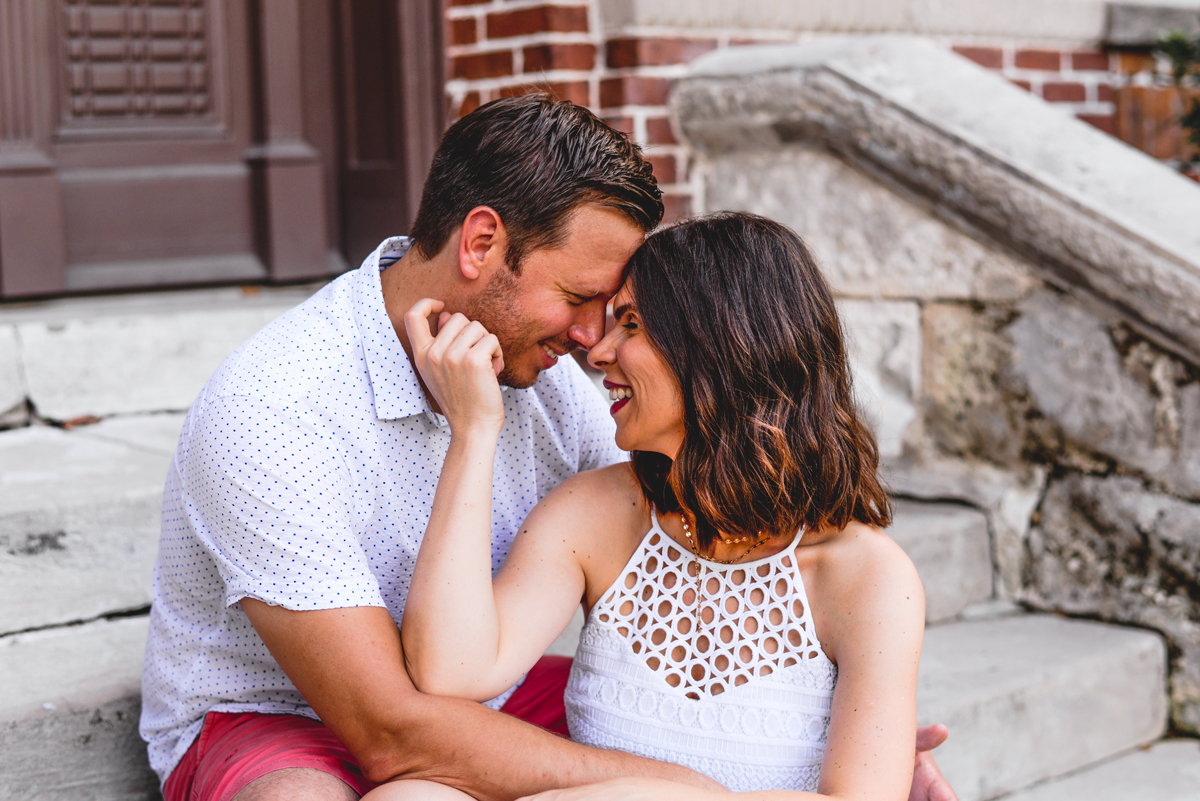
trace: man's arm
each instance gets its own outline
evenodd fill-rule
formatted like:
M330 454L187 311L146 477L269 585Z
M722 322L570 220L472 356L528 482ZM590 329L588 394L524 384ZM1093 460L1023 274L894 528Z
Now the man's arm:
M684 767L661 763L624 753L590 748L565 740L514 718L469 701L417 693L404 670L399 632L387 610L375 606L296 612L245 597L240 604L275 659L322 720L354 755L367 778L377 783L400 777L428 779L452 786L486 801L514 798L546 790L604 781L625 775L668 779L699 788L720 789L714 782Z

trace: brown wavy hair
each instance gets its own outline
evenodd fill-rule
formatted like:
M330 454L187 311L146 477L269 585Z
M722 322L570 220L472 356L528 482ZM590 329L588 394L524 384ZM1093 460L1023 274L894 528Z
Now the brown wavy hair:
M626 275L647 336L668 363L682 391L685 436L674 461L659 453L633 451L632 466L646 498L662 512L683 511L696 520L697 543L707 549L719 533L731 537L845 526L851 519L883 528L891 523L891 506L879 475L876 440L855 408L841 325L829 286L809 250L792 230L766 218L744 213L723 213L678 223L652 234L630 260Z

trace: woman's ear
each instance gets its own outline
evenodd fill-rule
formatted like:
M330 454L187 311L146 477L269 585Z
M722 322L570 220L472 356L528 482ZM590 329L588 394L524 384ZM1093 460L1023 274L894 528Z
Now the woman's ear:
M459 270L462 276L468 280L473 281L488 273L497 265L503 265L507 246L507 240L504 225L495 209L485 206L480 206L471 210L466 216L460 233L459 252Z

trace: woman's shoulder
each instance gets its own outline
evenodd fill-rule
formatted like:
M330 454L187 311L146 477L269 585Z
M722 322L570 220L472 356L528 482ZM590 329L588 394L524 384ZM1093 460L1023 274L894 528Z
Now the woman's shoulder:
M601 528L607 532L623 528L636 529L648 513L648 506L629 463L624 462L581 472L564 480L547 495L539 506L540 513L575 521L575 527L585 533Z
M855 630L882 622L924 622L924 594L920 579L910 558L886 532L873 526L853 521L841 529L823 531L811 551L808 561L814 585L819 587L820 604L814 603L816 610L826 613L821 617L838 629L849 628L845 633L855 637Z

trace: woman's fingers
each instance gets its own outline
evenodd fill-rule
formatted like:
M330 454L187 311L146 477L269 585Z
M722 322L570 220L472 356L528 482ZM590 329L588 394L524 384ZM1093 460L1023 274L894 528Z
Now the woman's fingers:
M410 342L415 352L425 352L434 338L428 319L431 314L441 312L444 318L444 303L434 299L426 298L420 300L407 311L403 318Z
M413 351L413 360L429 393L454 427L457 421L471 424L482 421L492 424L503 419L502 401L497 378L503 366L503 353L498 338L477 321L473 321L460 313L448 314L441 302L425 299L414 305L404 317ZM429 317L437 313L437 334L432 333Z

